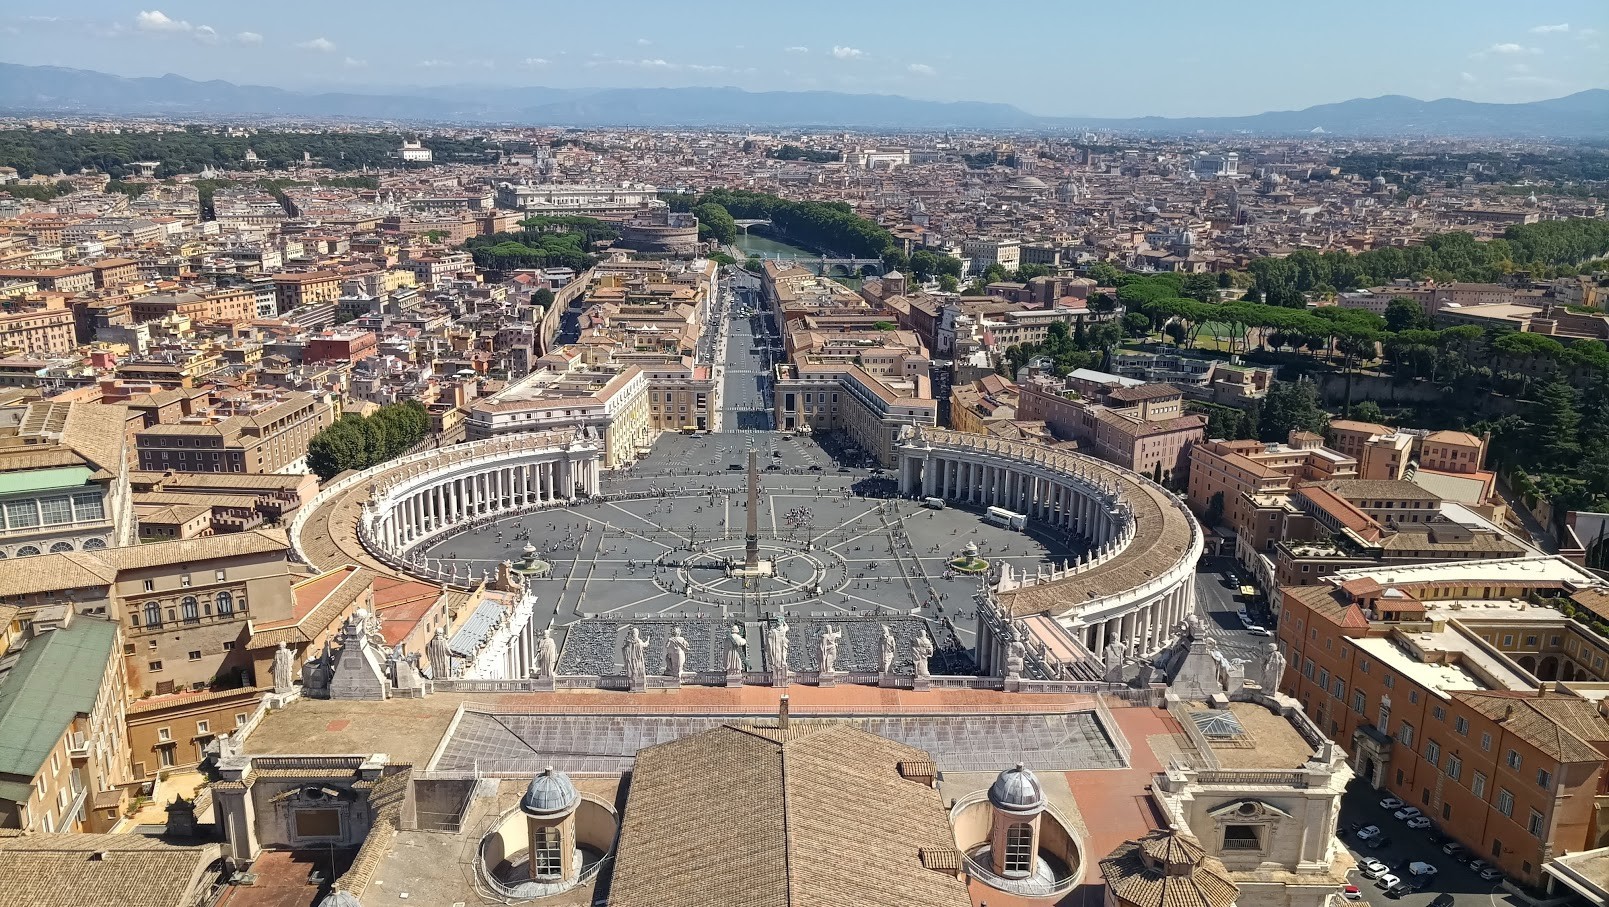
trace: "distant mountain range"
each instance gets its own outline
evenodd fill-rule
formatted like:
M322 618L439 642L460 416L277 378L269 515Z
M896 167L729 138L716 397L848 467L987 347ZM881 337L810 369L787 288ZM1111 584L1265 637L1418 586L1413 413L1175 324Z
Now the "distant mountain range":
M1485 137L1609 138L1609 90L1593 89L1555 99L1517 104L1494 104L1451 99L1424 101L1398 95L1238 117L1134 118L1042 117L1004 103L923 101L899 96L824 92L751 92L733 88L574 89L453 86L401 91L309 93L216 80L201 82L178 76L130 78L86 70L0 63L0 112L38 114L159 115L177 117L275 117L455 123L505 123L566 126L821 128L870 130L941 129L1046 130L1094 129L1161 134L1219 134L1294 135L1325 133L1348 136L1430 135Z

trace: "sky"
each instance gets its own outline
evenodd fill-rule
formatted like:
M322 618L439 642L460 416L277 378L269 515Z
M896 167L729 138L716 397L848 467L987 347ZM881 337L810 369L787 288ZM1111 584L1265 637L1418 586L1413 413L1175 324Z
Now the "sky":
M1609 3L1604 0L1354 0L1346 4L1256 0L1234 2L1034 0L987 4L972 0L742 0L278 0L274 3L78 0L70 4L11 4L0 16L0 61L90 69L127 76L175 75L306 90L381 90L438 85L586 87L733 86L750 90L819 90L896 94L925 99L1005 102L1042 116L1203 116L1248 114L1386 94L1513 103L1609 86Z

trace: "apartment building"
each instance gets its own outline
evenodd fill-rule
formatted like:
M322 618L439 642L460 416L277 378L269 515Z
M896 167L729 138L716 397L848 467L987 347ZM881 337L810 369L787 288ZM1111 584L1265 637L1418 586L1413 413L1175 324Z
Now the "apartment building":
M991 434L990 427L994 423L1015 420L1020 403L1020 390L1016 384L1001 376L990 374L972 382L952 385L950 404L950 427L957 431L979 434Z
M134 543L135 524L127 470L127 407L113 405L35 401L15 406L0 407L0 556L22 558L49 553L92 551Z
M121 637L118 624L102 617L79 615L69 607L59 605L31 613L27 635L18 641L20 652L12 652L0 667L0 827L38 833L108 831L121 816L124 795L119 786L130 780L123 712L127 694L121 662L116 656ZM17 608L0 604L0 616L9 624Z
M636 460L639 449L651 446L656 433L649 403L649 382L645 371L637 366L588 368L567 347L536 361L534 372L493 394L470 403L465 424L470 441L505 434L554 430L587 432L603 441L606 468L613 468Z
M1409 481L1347 479L1297 485L1278 508L1273 559L1275 581L1280 587L1311 584L1336 571L1380 564L1510 558L1536 553L1467 507L1442 500L1439 496Z
M334 303L341 296L341 275L330 270L300 273L280 273L273 276L279 314L306 306L323 303Z
M903 427L914 425L937 426L937 402L933 399L928 375L875 375L854 364L805 362L778 366L775 389L776 425L783 431L842 431L885 466L893 466Z
M223 289L151 295L129 301L130 318L135 322L159 321L177 314L198 323L233 324L258 318L256 289L252 287L243 286Z
M1290 663L1281 687L1350 754L1358 778L1423 810L1439 830L1517 880L1537 886L1543 864L1553 856L1608 844L1599 805L1609 790L1604 766L1609 753L1609 708L1598 684L1573 688L1562 676L1596 682L1605 676L1603 661L1609 642L1559 611L1526 602L1602 587L1599 579L1559 557L1537 557L1368 569L1339 573L1320 585L1283 588L1279 636Z
M0 281L13 280L32 281L39 290L70 294L89 292L96 288L96 271L88 266L71 266L56 268L15 269L0 269Z
M1141 384L1119 380L1104 385L1075 375L1064 381L1041 375L1029 378L1021 386L1018 419L1044 422L1057 437L1077 442L1084 451L1167 484L1182 484L1190 467L1190 449L1205 438L1206 416L1184 412L1183 392L1168 384Z
M969 273L980 274L991 266L997 264L1008 271L1015 271L1020 267L1021 243L1019 239L1009 239L980 237L963 240L961 244L961 256L969 261L970 268Z
M41 298L24 298L19 302L0 310L0 356L52 356L70 353L77 344L75 315L62 296L49 296Z
M175 422L152 425L135 433L135 448L139 470L147 471L266 473L304 472L307 446L314 435L335 421L338 406L329 395L260 388L244 399L215 402L213 406Z
M140 280L139 263L131 259L123 258L108 258L90 262L89 266L94 273L94 280L96 289L114 289Z

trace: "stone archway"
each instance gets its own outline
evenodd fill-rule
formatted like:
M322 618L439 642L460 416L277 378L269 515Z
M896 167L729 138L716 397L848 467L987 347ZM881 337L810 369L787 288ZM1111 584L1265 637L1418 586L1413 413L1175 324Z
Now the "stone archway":
M1535 657L1528 655L1518 658L1518 663L1522 669L1536 677L1537 661Z
M1559 660L1557 656L1548 656L1541 661L1535 675L1538 679L1551 681L1559 678Z
M1577 675L1576 665L1570 661L1566 661L1560 673L1560 679L1567 682L1575 680Z

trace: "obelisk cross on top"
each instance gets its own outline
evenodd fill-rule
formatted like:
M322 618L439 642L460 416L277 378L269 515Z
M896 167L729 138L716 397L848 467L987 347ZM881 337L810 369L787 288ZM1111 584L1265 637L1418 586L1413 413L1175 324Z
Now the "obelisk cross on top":
M749 570L755 570L759 565L758 524L759 484L757 451L751 445L748 451L747 478L748 482L748 491L746 527L745 567Z

